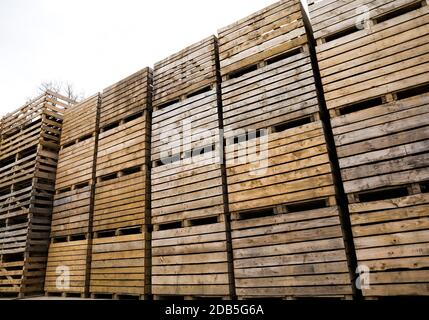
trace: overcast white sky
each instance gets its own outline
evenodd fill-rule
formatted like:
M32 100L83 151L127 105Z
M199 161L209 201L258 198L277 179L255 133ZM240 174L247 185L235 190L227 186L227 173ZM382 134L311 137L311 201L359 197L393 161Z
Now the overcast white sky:
M44 81L68 81L87 96L91 95L131 74L164 58L195 42L215 33L219 29L260 9L277 1L275 0L157 0L153 1L133 0L0 0L0 116L12 111L24 104L28 97L34 96L40 83Z

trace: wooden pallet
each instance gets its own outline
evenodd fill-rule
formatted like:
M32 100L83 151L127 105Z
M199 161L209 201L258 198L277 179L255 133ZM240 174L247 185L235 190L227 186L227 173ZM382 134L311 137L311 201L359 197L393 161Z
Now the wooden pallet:
M178 296L215 297L230 296L230 286L228 262L226 233L224 215L216 215L206 219L185 220L178 223L165 225L155 225L152 235L152 293L156 296Z
M85 293L85 286L87 274L87 263L88 241L86 238L85 240L58 242L60 243L51 243L49 250L45 283L45 291L47 295L62 294L65 296L76 295L83 296ZM65 285L62 281L62 277L67 275L70 276L69 288L65 287Z
M219 30L219 49L221 72L222 76L229 78L232 74L255 65L267 59L287 52L308 42L306 33L301 5L299 0L282 0L234 23Z
M156 108L172 101L174 101L184 96L191 95L208 86L212 85L216 80L216 64L215 53L216 39L213 35L197 43L192 45L173 55L156 63L154 69L154 89L153 106Z
M149 236L147 233L139 233L129 235L94 238L92 245L92 255L91 272L90 289L91 295L95 298L108 294L113 295L112 298L116 299L122 296L131 296L144 297L150 293L150 276L147 272L147 265L150 265L149 250L148 244Z
M102 104L100 108L100 128L102 129L115 123L118 123L136 114L144 112L151 105L151 91L152 71L150 68L146 68L138 72L105 89L102 94Z
M429 8L426 1L402 0L367 1L363 0L350 1L346 3L327 0L310 6L315 38L318 42L317 53L327 105L333 115L338 115L338 110L346 106L364 102L389 93L403 90L428 82L427 74L429 66ZM368 10L365 26L362 30L356 28L356 21L359 17L359 9L364 4Z
M327 0L310 6L315 35L318 44L317 53L327 105L330 110L332 127L345 190L347 194L358 263L370 268L370 288L362 291L366 298L407 295L429 295L429 275L427 268L425 247L428 242L426 185L429 180L429 143L428 118L429 88L427 74L429 63L429 39L428 35L429 9L426 1L363 1L353 1L342 3ZM367 5L366 22L362 30L356 29L357 7Z
M16 111L5 116L1 121L0 156L0 282L0 295L26 296L43 292L43 281L46 265L46 255L49 243L49 228L51 221L53 195L61 131L64 109L72 102L68 99L51 92L47 92Z

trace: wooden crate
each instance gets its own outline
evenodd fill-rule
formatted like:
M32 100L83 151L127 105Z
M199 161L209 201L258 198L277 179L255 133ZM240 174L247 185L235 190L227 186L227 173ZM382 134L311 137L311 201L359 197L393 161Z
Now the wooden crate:
M405 0L357 1L339 2L326 0L310 6L314 35L319 44L317 48L317 54L327 105L333 115L338 115L344 107L364 102L387 94L423 84L428 82L427 74L429 69L429 8L426 1ZM360 30L355 24L365 17L365 24L360 24ZM362 4L366 6L367 11L361 15Z
M429 275L426 270L424 247L428 239L425 189L429 180L428 136L429 88L427 73L429 65L429 39L428 35L429 9L426 1L352 1L343 3L328 1L309 4L317 43L317 54L327 105L330 111L333 130L345 190L347 194L358 263L370 269L370 288L362 290L365 297L373 297L429 294ZM356 21L364 16L366 22L356 29ZM368 10L359 18L359 9L364 4Z
M64 120L61 141L62 148L71 146L87 140L91 137L93 137L95 132L98 130L97 125L97 112L99 105L100 95L96 94L86 99L86 100L67 110L64 115Z
M90 184L92 183L92 178L94 166L94 155L96 143L95 137L91 137L86 140L70 146L63 147L59 153L59 158L56 179L56 190L61 192L76 188L85 183Z
M149 153L150 141L148 129L150 126L149 119L142 114L138 118L110 130L102 132L99 137L98 144L96 178L102 178L116 172L138 166L147 165L150 163Z
M87 274L87 264L88 240L80 240L78 241L68 241L57 243L51 243L49 250L45 282L45 291L47 295L52 295L61 294L64 296L72 296L76 295L84 297L85 291L85 286ZM65 277L68 277L69 283L64 282Z
M321 122L316 121L309 124L286 130L282 132L273 133L264 137L240 143L228 145L226 149L226 158L228 187L229 205L231 213L292 203L325 201L329 205L336 205L335 198L335 187L332 174L332 170ZM242 152L249 148L249 143L253 143L255 149L260 151L261 160L257 157L250 157Z
M141 233L135 234L112 237L98 238L94 239L92 245L92 257L91 270L90 291L93 297L96 298L101 295L113 295L113 298L118 298L123 295L128 296L132 296L143 297L150 293L150 279L147 273L147 265L150 264L149 255L150 248L148 246L148 234Z
M353 231L359 265L369 268L369 288L364 288L363 293L365 297L406 296L429 296L428 258L429 238L428 226L429 198L428 194L424 193L390 199L350 204L350 211L353 227Z
M46 265L46 255L49 243L49 228L51 220L53 195L62 122L64 110L73 101L51 92L46 92L19 109L5 116L1 121L0 158L0 295L17 296L21 297L43 292L43 281Z
M94 206L93 227L92 231L97 233L99 232L134 227L140 227L151 222L146 219L148 207L147 189L148 177L147 166L139 166L137 171L128 172L126 171L121 174L110 175L111 180L101 181L97 183L95 195Z
M237 295L241 298L269 297L288 298L323 297L335 297L346 298L351 297L352 293L351 281L349 272L342 231L339 218L339 208L335 206L298 212L287 212L286 208L281 206L277 209L254 211L250 215L242 214L236 217L232 224L232 242L234 257L234 270Z
M276 3L219 30L219 51L221 71L222 76L228 76L238 71L242 71L267 59L277 56L301 46L308 42L304 23L305 23L299 0L283 0Z
M100 128L102 129L115 123L119 123L127 118L143 112L151 105L151 91L152 71L150 68L146 68L138 72L105 89L102 95L102 104L100 110Z
M152 292L156 299L163 297L176 296L205 297L230 297L231 293L230 284L230 276L227 249L227 242L224 214L207 219L186 220L182 222L165 226L154 226L155 230L152 234Z
M273 63L263 62L257 70L250 71L238 77L223 81L222 87L223 112L225 131L225 136L229 138L234 136L234 132L246 129L258 130L278 126L281 131L281 125L296 120L306 121L311 116L310 120L319 118L319 108L317 94L310 56L307 45L295 48L298 49L282 59Z
M216 64L215 53L216 39L213 35L197 43L192 45L173 55L155 64L153 76L154 78L154 89L153 106L158 107L167 104L171 104L171 102L196 93L202 89L213 84L216 80Z
M85 234L89 233L89 220L91 201L91 186L87 185L80 188L57 194L55 197L52 220L51 231L51 237L55 238L58 237L65 237L74 235Z

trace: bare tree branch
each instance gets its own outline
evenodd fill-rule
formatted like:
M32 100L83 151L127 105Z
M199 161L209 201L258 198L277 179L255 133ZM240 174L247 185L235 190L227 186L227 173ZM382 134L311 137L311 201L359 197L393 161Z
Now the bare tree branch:
M84 93L82 92L78 93L73 84L69 82L53 81L45 81L40 84L38 89L39 93L40 94L41 94L47 91L52 91L52 92L60 94L68 98L77 102L78 102L82 101L85 97ZM31 97L28 101L32 101Z

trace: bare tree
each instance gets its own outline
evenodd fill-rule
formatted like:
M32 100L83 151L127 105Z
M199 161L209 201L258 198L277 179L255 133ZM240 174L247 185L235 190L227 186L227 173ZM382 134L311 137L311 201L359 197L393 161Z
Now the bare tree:
M62 95L67 97L68 98L77 102L78 102L84 99L84 95L83 92L79 93L78 93L73 84L69 82L48 81L46 82L42 82L39 87L39 92L42 93L46 92L48 90Z

